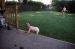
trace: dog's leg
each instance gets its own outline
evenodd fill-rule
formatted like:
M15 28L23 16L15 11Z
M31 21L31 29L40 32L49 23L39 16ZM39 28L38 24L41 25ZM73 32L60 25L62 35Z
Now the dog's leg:
M39 32L37 30L36 34L37 36Z

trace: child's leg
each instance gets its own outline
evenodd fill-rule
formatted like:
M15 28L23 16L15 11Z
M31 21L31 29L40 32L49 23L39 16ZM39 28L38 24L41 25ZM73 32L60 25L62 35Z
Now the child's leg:
M3 26L0 26L0 30L1 30Z
M65 16L65 11L63 11L62 14L62 16Z

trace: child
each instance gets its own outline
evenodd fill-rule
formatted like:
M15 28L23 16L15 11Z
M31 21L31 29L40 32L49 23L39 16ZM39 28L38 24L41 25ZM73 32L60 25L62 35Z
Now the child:
M2 15L1 13L0 15L0 30L5 27L9 30L11 30L7 23L6 24L5 19Z
M5 22L5 18L2 18L4 17L0 15L0 28L4 27L5 26L6 26Z
M66 14L64 13L67 12L67 10L65 6L64 6L62 10L62 15Z
M28 33L32 32L37 34L37 36L39 32L39 28L37 27L32 26L28 23L26 23L26 32Z

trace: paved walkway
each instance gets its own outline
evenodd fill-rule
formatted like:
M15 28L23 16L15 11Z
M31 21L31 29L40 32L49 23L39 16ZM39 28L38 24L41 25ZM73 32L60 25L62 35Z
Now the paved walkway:
M27 34L22 31L14 29L12 30L6 30L2 32L0 32L0 49L75 49L75 45L73 44L72 44L65 42L61 41L51 38L40 35L31 34Z

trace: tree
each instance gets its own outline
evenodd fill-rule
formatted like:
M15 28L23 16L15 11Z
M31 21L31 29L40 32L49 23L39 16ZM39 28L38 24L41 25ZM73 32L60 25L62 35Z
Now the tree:
M23 3L26 4L28 3L28 0L23 0Z

